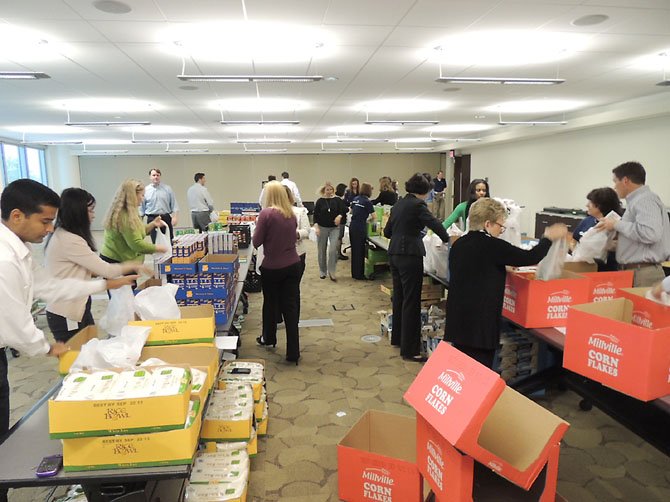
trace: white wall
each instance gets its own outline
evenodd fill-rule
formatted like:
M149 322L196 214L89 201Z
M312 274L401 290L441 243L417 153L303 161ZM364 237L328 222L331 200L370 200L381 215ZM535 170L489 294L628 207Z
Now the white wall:
M45 158L47 169L47 175L48 185L55 191L60 194L64 188L81 186L80 174L78 158L72 155L67 147L63 146L47 147L45 154Z
M595 187L612 186L612 169L623 162L634 160L641 162L647 173L647 183L664 201L666 205L670 205L670 120L667 116L563 133L558 128L555 133L544 137L473 148L461 152L471 154L472 178L489 178L492 195L513 199L526 207L522 217L522 230L532 235L534 231L535 213L545 207L552 206L584 209L586 202L586 194Z
M442 153L399 153L395 154L321 154L287 155L224 155L80 157L81 186L96 197L98 210L93 229L100 228L115 191L124 179L132 177L149 183L149 170L155 166L162 171L162 181L172 187L175 192L180 208L179 226L190 226L190 216L186 199L186 191L193 183L193 177L196 172L204 172L217 209L228 209L230 202L253 202L258 201L262 181L267 179L267 174L274 174L280 179L282 171L288 171L291 179L297 183L304 201L313 201L317 199L317 189L327 180L336 184L340 182L347 183L353 175L363 181L370 182L375 188L374 197L378 190L378 179L385 175L397 179L402 190L405 181L415 172L428 172L434 175L441 167Z

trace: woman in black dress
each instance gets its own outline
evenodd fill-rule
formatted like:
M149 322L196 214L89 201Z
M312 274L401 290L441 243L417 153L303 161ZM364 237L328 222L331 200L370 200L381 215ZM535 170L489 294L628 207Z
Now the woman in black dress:
M506 208L496 199L482 198L472 204L469 213L469 231L452 245L449 257L450 276L446 310L445 340L452 342L454 347L486 366L492 368L495 351L499 346L501 317L506 273L506 266L525 266L537 264L547 253L553 241L564 239L569 234L564 224L556 224L546 228L544 236L532 250L524 250L498 238L505 231Z

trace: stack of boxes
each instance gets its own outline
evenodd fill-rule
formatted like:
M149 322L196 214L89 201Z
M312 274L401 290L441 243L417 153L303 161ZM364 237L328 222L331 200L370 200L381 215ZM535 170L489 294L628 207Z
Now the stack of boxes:
M210 452L200 451L196 456L186 492L186 500L193 502L224 501L229 502L244 502L247 496L250 462L246 449L236 446L222 451Z
M497 357L494 363L494 370L500 374L503 380L509 384L518 379L527 377L538 372L540 365L540 342L535 338L519 330L510 329L501 333L500 345Z

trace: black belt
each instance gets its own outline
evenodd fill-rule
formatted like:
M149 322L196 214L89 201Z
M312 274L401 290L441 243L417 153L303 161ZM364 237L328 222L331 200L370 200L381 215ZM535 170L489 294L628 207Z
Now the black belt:
M619 264L617 269L622 270L639 269L649 267L656 267L661 266L661 265L657 263L642 262L640 263L635 263Z

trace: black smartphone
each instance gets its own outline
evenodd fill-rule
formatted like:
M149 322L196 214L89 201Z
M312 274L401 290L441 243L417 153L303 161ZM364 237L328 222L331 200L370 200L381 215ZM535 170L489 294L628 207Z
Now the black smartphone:
M231 370L231 374L249 374L251 373L251 369L249 368L234 368Z
M45 456L42 460L36 470L36 475L39 477L48 477L56 475L59 471L62 466L63 462L63 457L59 454L60 455Z

